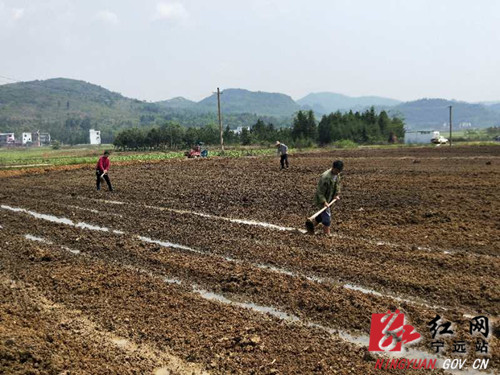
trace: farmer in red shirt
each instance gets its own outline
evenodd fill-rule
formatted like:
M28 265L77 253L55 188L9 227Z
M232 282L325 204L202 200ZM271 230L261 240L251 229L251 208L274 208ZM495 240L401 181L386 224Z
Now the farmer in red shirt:
M103 178L106 182L110 191L114 191L113 190L108 174L108 170L110 165L109 157L108 159L109 153L109 151L105 151L103 155L104 156L101 156L96 166L96 180L97 190L100 190L101 178Z

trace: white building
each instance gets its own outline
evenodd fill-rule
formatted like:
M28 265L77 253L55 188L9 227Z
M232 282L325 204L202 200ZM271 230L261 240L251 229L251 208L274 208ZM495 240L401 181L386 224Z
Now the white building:
M0 133L0 145L11 145L15 143L15 134L13 133Z
M434 131L430 130L432 131L407 131L405 132L404 143L407 144L430 144L432 139L437 139L441 136L440 135L439 131Z
M101 138L100 131L92 129L89 130L90 136L90 144L94 145L98 145L101 144Z
M236 134L241 134L244 128L245 128L249 131L250 131L250 127L248 126L244 126L246 127L239 126L239 128L238 126L236 130L234 130L235 135Z
M24 145L28 143L32 143L32 133L30 132L23 132L22 135L22 144Z

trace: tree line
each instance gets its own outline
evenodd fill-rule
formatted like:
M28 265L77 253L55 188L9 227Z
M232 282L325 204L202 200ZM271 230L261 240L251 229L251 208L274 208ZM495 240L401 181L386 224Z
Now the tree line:
M404 122L396 117L390 118L384 110L377 114L373 107L363 112L349 112L345 113L337 112L323 116L319 122L315 118L313 111L300 111L296 113L291 127L277 127L272 123L266 123L260 118L252 127L242 127L241 132L236 132L227 126L223 133L224 143L228 145L239 145L268 144L279 140L293 147L304 147L317 145L326 145L341 141L350 141L361 144L396 142L404 137ZM159 126L126 129L119 132L116 136L114 142L115 147L122 150L139 149L182 149L190 147L199 142L211 145L217 145L220 141L220 133L217 124L212 124L202 127L185 127L174 121L168 121Z
M405 131L403 120L397 117L390 118L386 111L382 111L377 114L372 106L370 109L363 112L354 112L350 111L346 113L336 112L327 116L323 116L318 126L318 133L317 140L319 144L324 145L340 140L349 140L361 144L393 143L403 139Z
M118 133L115 137L114 146L121 150L147 150L186 149L200 142L210 145L216 145L220 144L220 131L218 125L214 124L210 124L203 127L185 127L175 122L169 121L158 127L144 128L134 128L126 129ZM247 145L273 142L280 138L285 139L289 138L290 128L275 128L272 123L266 124L261 120L258 120L256 124L251 128L243 127L241 132L237 132L226 126L223 132L224 145Z

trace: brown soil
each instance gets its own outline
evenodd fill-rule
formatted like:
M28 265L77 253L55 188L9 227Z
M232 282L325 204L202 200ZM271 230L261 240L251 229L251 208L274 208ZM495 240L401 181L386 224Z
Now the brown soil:
M500 227L499 220L500 147L460 147L428 149L361 150L292 155L290 170L278 171L279 162L272 158L177 160L112 167L110 174L116 192L93 191L94 175L88 168L57 171L1 179L0 204L108 228L112 231L103 232L37 219L26 213L0 209L0 267L2 303L0 314L0 372L13 373L168 373L313 373L365 374L385 372L374 368L375 360L365 347L354 345L327 331L304 325L311 322L333 330L369 335L371 314L399 308L424 337L418 347L430 351L430 336L427 324L437 313L462 331L467 329L468 321L463 315L484 314L493 322L489 338L490 368L499 368L498 316L500 312ZM280 226L303 229L305 218L317 209L311 203L318 176L337 158L342 158L346 166L341 202L334 208L334 238L314 236L196 215L191 212L271 223ZM252 303L275 308L301 319L295 323L243 308L236 303ZM231 305L207 300L193 290L193 286L222 295L235 302ZM345 283L379 291L382 296L344 288ZM139 236L192 248L169 247L140 240ZM25 234L41 237L50 243L29 241ZM164 278L181 280L180 284L164 283ZM80 251L76 256L66 249Z

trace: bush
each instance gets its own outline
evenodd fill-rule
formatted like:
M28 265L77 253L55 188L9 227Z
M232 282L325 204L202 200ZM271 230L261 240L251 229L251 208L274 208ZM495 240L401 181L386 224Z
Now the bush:
M335 142L334 145L337 148L357 148L358 146L358 144L350 140L342 140Z
M52 142L52 149L56 150L60 149L61 145L61 143L59 141L55 140L53 141Z
M308 138L300 138L292 142L291 146L294 148L302 149L305 148L310 148L316 145L315 144L315 143L312 139Z

